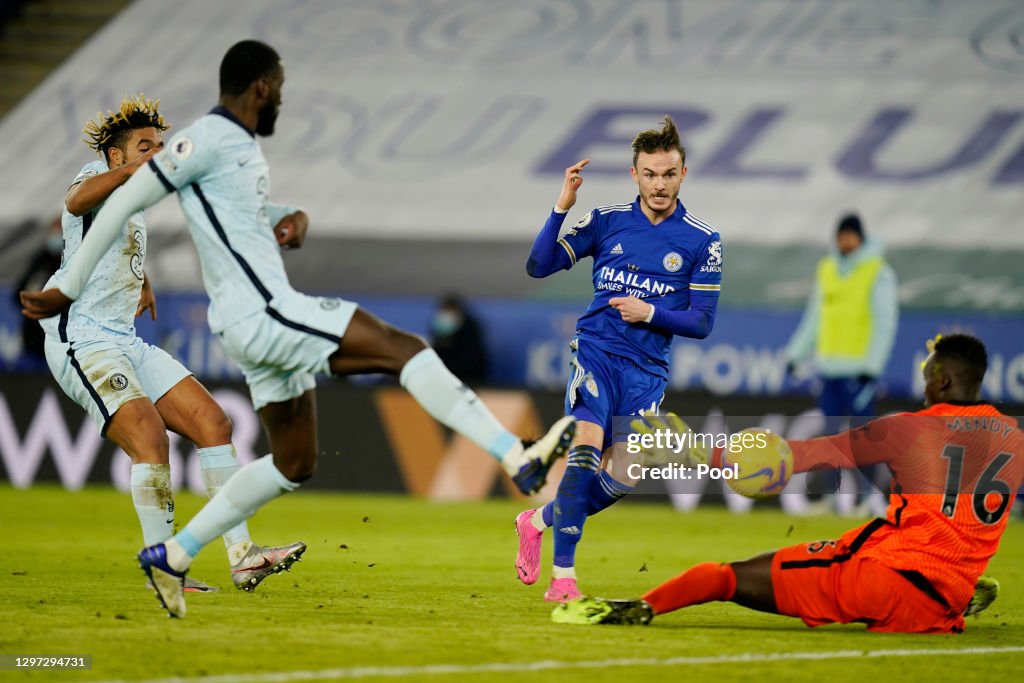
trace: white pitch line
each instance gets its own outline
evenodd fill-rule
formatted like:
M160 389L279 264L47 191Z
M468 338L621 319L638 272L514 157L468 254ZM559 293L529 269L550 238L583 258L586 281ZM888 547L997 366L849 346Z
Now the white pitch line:
M665 658L631 658L571 661L545 660L519 663L443 664L387 667L373 666L267 673L228 674L194 677L177 677L137 681L132 683L290 683L294 681L311 681L335 679L402 678L417 676L468 674L479 673L519 673L555 670L587 669L621 667L670 667L746 663L767 663L791 661L930 656L962 656L1019 653L1024 652L1024 646L945 649L840 650L836 651L776 653L748 653L714 656L685 656ZM130 683L123 680L110 680L101 683Z

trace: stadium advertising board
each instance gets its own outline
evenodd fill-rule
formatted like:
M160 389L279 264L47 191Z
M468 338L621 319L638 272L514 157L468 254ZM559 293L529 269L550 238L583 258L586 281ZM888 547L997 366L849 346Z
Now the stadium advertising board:
M520 496L502 475L496 462L462 437L454 437L426 414L407 393L396 387L362 387L327 382L318 389L320 455L317 474L303 488L321 490L407 493L434 500L479 500L493 495ZM130 458L99 435L95 426L47 377L6 376L0 390L0 475L20 489L44 482L58 483L71 491L89 484L107 484L128 491ZM788 438L807 438L822 433L827 424L808 399L722 398L703 393L669 393L662 407L684 414L695 432L710 434L730 434L734 420L760 425ZM561 414L561 393L483 389L479 395L505 424L523 435L538 434ZM637 492L669 499L680 510L691 510L707 499L743 512L755 503L730 491L722 478L678 477L643 482ZM240 462L248 462L266 452L266 441L243 384L215 383L210 389L234 424L234 442ZM170 451L173 487L205 494L197 458L193 446L171 434ZM808 503L803 475L799 476L775 504L790 512L801 512ZM560 476L560 467L537 499L551 498ZM883 402L882 410L913 408L912 404Z
M718 396L749 395L807 394L815 391L812 367L803 368L795 379L786 376L783 349L798 322L799 312L730 310L720 312L712 335L700 342L677 338L672 353L670 388L682 391L707 391ZM483 327L490 368L490 385L556 390L564 387L570 355L568 347L582 304L528 301L481 300L471 301ZM921 393L920 364L925 358L924 341L939 332L963 331L984 339L990 354L990 365L984 395L996 401L1024 403L1024 351L1017 341L1024 337L1024 318L1013 316L989 316L975 313L907 311L902 314L893 354L882 378L882 393L893 398L915 400ZM143 317L137 320L140 335L168 351L204 379L238 380L241 374L206 325L206 298L200 295L165 294L160 296L160 317L155 324ZM370 311L401 328L429 337L429 322L436 303L431 299L406 297L358 297L358 301ZM9 372L30 368L21 351L20 328L23 321L10 296L0 287L0 367Z

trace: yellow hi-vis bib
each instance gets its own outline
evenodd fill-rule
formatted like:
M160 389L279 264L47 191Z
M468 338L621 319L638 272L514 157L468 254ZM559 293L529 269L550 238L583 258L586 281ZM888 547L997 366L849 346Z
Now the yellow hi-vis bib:
M882 257L872 257L861 262L844 276L840 274L836 257L828 256L819 262L817 277L822 296L821 318L817 339L817 352L820 357L840 358L854 360L863 359L867 354L872 332L871 290L883 263Z

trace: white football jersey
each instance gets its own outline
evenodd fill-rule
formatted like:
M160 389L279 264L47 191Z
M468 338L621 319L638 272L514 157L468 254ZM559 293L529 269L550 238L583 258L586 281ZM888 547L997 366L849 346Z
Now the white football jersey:
M119 237L100 259L81 294L63 314L40 321L45 333L52 338L65 342L95 338L98 333L112 333L118 335L135 335L134 321L144 277L144 261L146 253L146 230L143 213L138 211L123 226ZM62 227L64 242L61 267L48 281L44 288L60 287L72 256L80 246L102 204L82 216L74 216L65 207L62 214ZM109 171L104 160L96 160L85 165L74 179L72 186L88 178Z
M288 281L281 253L272 230L273 225L292 209L269 203L270 184L268 166L256 137L232 114L220 106L179 132L149 164L169 192L176 192L199 256L205 288L211 300L208 317L212 331L219 332L242 319L259 312L275 312L273 303L295 293Z

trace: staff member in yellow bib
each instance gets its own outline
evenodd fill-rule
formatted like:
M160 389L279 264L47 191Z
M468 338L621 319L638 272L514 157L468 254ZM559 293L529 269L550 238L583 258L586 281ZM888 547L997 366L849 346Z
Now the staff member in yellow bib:
M878 379L884 370L892 350L898 324L898 293L895 273L883 257L883 246L879 240L865 236L860 217L852 213L840 218L836 235L836 248L818 263L815 285L801 321L785 350L790 373L796 364L812 356L822 382L819 405L826 418L849 416L854 424L875 415L875 397ZM836 419L829 419L829 433L841 428ZM871 503L872 509L882 503L879 493Z

